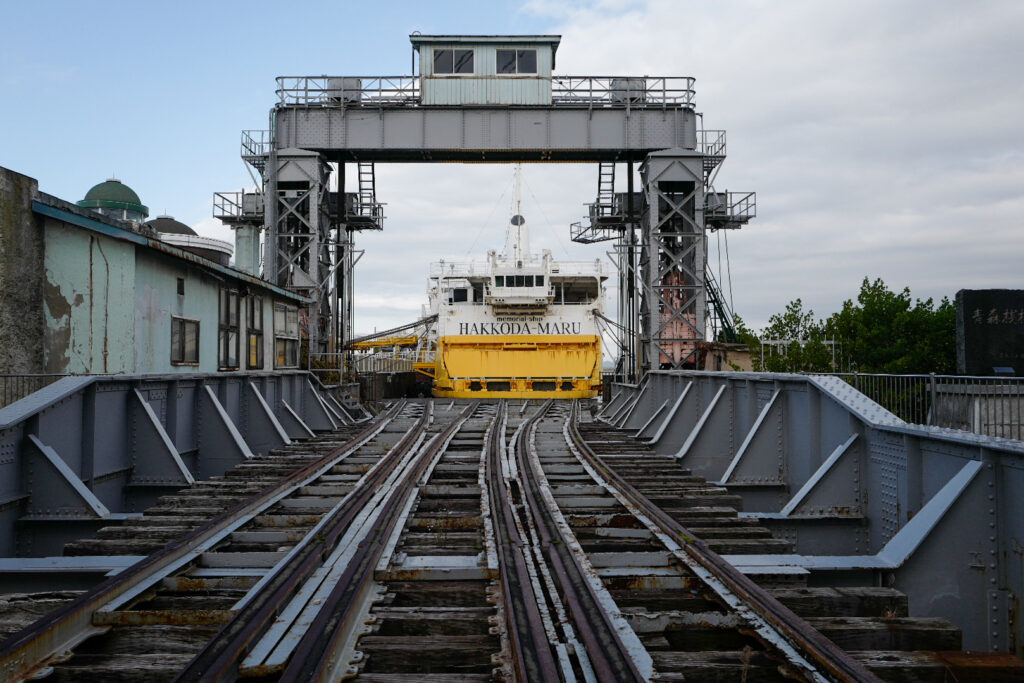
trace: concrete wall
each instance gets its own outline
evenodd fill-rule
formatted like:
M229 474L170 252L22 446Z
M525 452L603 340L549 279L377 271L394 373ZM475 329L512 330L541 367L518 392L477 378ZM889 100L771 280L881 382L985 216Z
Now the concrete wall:
M0 167L0 373L38 373L44 370L43 344L45 325L42 310L39 304L44 287L44 244L42 232L32 211L31 203L39 185L36 180Z
M45 369L47 373L122 373L135 371L133 307L132 293L135 286L135 246L48 218L43 220L46 249L45 258L45 281L42 302L46 325L45 336Z

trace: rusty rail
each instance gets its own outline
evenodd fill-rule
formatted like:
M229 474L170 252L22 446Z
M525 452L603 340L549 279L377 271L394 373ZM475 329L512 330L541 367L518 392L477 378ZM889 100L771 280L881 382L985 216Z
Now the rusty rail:
M684 552L692 561L712 574L722 585L773 629L777 637L771 637L767 644L778 650L781 638L815 668L811 670L799 663L794 663L798 670L810 680L857 681L879 681L877 677L851 656L721 557L599 459L578 431L579 402L574 400L571 416L568 423L568 433L579 456L594 470L598 472L630 503L656 524L667 535L682 545ZM764 638L765 634L759 631L759 636Z
M93 616L99 609L161 573L165 569L194 553L196 549L242 519L251 517L343 454L359 446L381 430L404 409L405 402L401 401L369 423L344 444L317 460L302 467L262 492L239 503L167 546L93 588L61 608L36 621L0 646L0 681L26 680L44 669L54 658L63 656L85 639L102 631L93 625Z
M606 611L602 606L571 549L562 540L555 521L541 497L541 477L530 464L528 450L533 434L530 428L545 415L553 402L549 399L528 421L516 447L516 455L523 484L523 492L539 534L542 548L572 615L575 627L586 648L590 663L599 681L643 681L644 679Z
M500 579L514 664L519 681L546 681L559 680L559 669L549 643L539 605L540 596L536 594L524 554L528 541L521 536L515 522L515 505L502 475L501 461L506 423L506 403L499 403L497 429L493 430L488 445L487 476L490 498L494 507L495 537L500 569Z
M380 558L388 539L402 515L403 503L434 458L442 451L449 440L475 411L480 402L476 401L469 404L457 419L431 440L392 493L384 506L385 512L374 524L368 540L360 545L358 551L349 563L343 576L325 601L316 619L300 642L281 678L281 682L337 680L337 673L333 669L336 664L335 656L343 644L341 636L347 632L346 622L359 613L357 606L359 596L366 585L374 580L373 570Z
M281 568L271 582L240 610L192 660L175 680L181 681L219 681L231 674L252 641L262 634L286 603L324 561L358 514L362 511L379 486L399 465L405 455L418 444L429 423L432 403L427 403L419 420L387 454L381 466L373 469L330 515L324 526L320 527L318 542L307 545L286 566ZM324 626L319 618L313 628L323 630ZM345 577L351 580L351 566ZM365 546L359 552L366 553Z

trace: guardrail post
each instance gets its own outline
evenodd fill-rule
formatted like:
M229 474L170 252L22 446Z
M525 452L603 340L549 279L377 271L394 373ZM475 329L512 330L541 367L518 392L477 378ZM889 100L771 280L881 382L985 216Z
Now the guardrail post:
M930 403L929 408L927 413L926 424L933 425L937 402L936 374L933 371L930 375L930 388L929 386Z

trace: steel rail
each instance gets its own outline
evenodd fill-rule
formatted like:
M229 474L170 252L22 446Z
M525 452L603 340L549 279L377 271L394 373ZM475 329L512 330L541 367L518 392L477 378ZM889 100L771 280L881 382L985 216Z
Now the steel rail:
M349 620L359 614L358 603L368 584L374 581L374 570L398 521L402 518L406 500L412 493L414 486L437 456L446 448L451 439L477 409L479 401L469 404L455 420L424 447L418 457L382 505L383 513L374 523L369 535L359 546L341 578L324 601L315 619L300 641L279 680L283 682L327 681L338 680L336 668L348 663L337 661L337 653L343 649L345 636L357 635L348 626Z
M86 638L109 629L93 626L94 613L141 586L147 585L169 568L195 554L207 543L221 535L224 529L237 525L239 520L253 517L312 475L346 453L357 448L378 433L399 414L405 404L403 400L369 423L346 442L315 461L305 465L283 479L215 516L205 523L142 560L84 593L60 608L46 615L0 644L0 680L9 681L27 680L48 666L51 661L68 656L73 649Z
M560 669L553 654L540 608L541 596L536 594L525 555L528 544L519 532L515 519L515 506L503 476L501 463L507 412L503 399L499 403L497 416L498 424L487 445L487 480L495 531L495 539L500 571L500 583L507 621L507 633L514 661L515 672L519 681L558 681Z
M574 400L571 414L567 424L567 431L576 452L591 468L607 480L621 496L655 523L665 534L681 544L685 554L701 567L710 573L812 664L821 668L810 672L803 666L798 667L804 675L823 676L836 681L876 681L880 680L860 663L728 562L599 459L578 430L579 402Z
M564 600L569 606L572 619L598 680L610 682L639 681L645 680L621 638L607 611L603 608L571 548L562 541L556 522L542 499L540 478L544 474L535 472L529 461L529 446L533 439L533 427L546 413L554 401L549 399L530 417L525 426L524 435L516 445L516 453L525 497L541 540L542 549L556 578Z
M274 576L247 602L234 615L176 677L176 681L216 681L224 679L238 665L250 643L264 632L282 608L309 577L322 565L353 520L373 496L377 488L400 463L405 455L418 443L428 427L432 404L427 402L419 420L358 483L318 528L318 542L307 544L283 566L279 566Z

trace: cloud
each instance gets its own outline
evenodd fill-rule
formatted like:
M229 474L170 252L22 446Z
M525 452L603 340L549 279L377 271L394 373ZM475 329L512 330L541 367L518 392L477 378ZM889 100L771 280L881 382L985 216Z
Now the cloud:
M856 295L863 277L881 277L893 288L909 287L917 298L952 296L959 288L1021 287L1024 168L1024 81L1017 72L1024 61L1024 3L904 0L900 2L737 1L704 3L663 0L553 3L533 0L519 10L544 26L538 32L562 34L557 73L576 75L691 75L697 78L697 106L708 128L727 129L729 157L716 180L715 188L758 192L758 218L742 230L728 235L728 263L719 236L709 235L709 257L717 276L720 240L723 284L731 279L734 308L755 328L797 296L822 316ZM510 165L394 164L378 166L378 196L387 204L385 230L358 234L357 247L366 250L356 272L356 326L359 331L395 326L413 319L426 299L425 282L429 261L482 259L487 249L500 249L512 207ZM550 249L557 259L604 260L610 244L580 245L570 242L568 225L582 216L596 189L596 165L524 165L523 208L537 249ZM229 240L212 219L203 219L196 230ZM609 282L609 309L614 298L614 276Z
M893 289L909 286L915 296L941 298L965 287L1020 287L1024 135L1018 117L1024 106L1024 88L1016 70L1024 60L1024 5L1010 3L898 2L683 3L655 0L622 7L597 2L559 7L551 16L563 38L559 53L559 71L582 73L696 75L698 106L709 128L727 128L730 156L716 182L717 189L757 190L759 218L729 239L734 300L738 312L756 327L797 296L821 314L837 310L843 300L854 296L864 276L882 276Z

